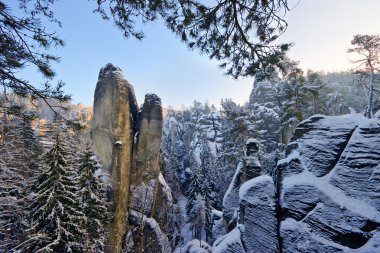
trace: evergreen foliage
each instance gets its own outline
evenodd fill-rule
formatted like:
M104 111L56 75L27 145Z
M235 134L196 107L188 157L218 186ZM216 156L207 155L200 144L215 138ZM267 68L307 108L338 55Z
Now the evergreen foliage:
M193 172L190 179L190 184L188 188L187 195L188 202L187 203L186 208L186 212L188 216L190 216L198 195L201 195L202 189L202 185L199 171L197 170Z
M83 238L85 234L84 225L87 221L80 209L78 195L78 184L75 178L75 173L68 147L63 136L57 131L54 137L54 142L51 148L43 155L41 173L35 180L32 198L31 209L31 225L29 231L29 238L24 247L28 250L34 252L81 252L83 249Z
M198 147L190 155L190 164L192 169L192 173L190 179L190 184L187 193L187 199L186 212L189 218L189 222L193 225L194 238L201 240L202 231L205 231L206 241L210 240L212 236L211 212L217 204L217 195L215 187L214 179L216 175L216 169L214 161L215 158L210 149L205 133L199 135L196 133L198 137L197 142L192 144Z
M202 240L202 232L205 228L207 220L207 212L205 204L205 200L203 196L200 194L196 194L193 205L189 214L189 219L193 227L193 234L194 232L193 238L197 239Z
M290 46L289 42L277 45L272 43L287 29L287 23L282 17L289 9L288 0L270 0L262 1L234 0L207 2L203 2L195 0L176 1L168 0L157 1L153 0L143 1L129 1L109 0L105 1L98 1L98 11L105 20L112 17L117 27L123 31L125 37L132 36L141 40L144 36L143 32L136 30L135 24L139 21L143 23L151 22L161 18L170 30L176 34L190 49L195 49L211 58L219 61L222 68L226 68L228 74L236 78L243 76L253 76L261 69L270 69L274 66L281 69L285 68L282 63L285 58L285 54Z
M0 85L10 93L23 97L30 97L31 99L40 98L47 102L46 98L55 98L62 101L66 101L71 97L62 93L63 82L59 82L55 87L48 82L38 87L19 77L18 72L23 68L27 66L34 66L46 79L51 79L55 74L51 66L52 62L58 62L59 58L46 52L51 46L63 46L64 42L52 32L49 32L43 24L41 20L45 20L51 23L57 23L60 25L59 21L55 19L54 14L50 9L50 6L55 0L38 0L40 1L18 0L22 16L15 15L13 11L2 1L0 1L0 41L0 78Z
M373 118L374 106L374 95L375 89L374 85L375 81L375 74L379 71L380 59L380 35L355 35L351 43L355 47L351 48L346 52L351 53L356 53L360 57L357 59L351 61L356 64L355 72L359 77L358 81L366 89L366 93L367 105L365 111L365 116L369 118Z
M250 138L256 138L257 134L254 115L252 110L249 109L248 105L238 105L230 99L224 99L221 101L222 111L224 118L222 126L223 144L221 152L218 155L218 162L217 166L219 169L221 176L221 182L216 186L220 190L220 185L224 185L228 187L228 185L235 171L236 166L243 157L244 153L244 148L246 140ZM220 193L219 203L224 196L224 192Z
M106 187L97 174L101 168L100 164L93 152L91 143L89 141L84 147L79 162L79 173L78 177L79 181L79 197L81 205L81 209L86 218L85 226L87 231L85 240L86 244L85 248L85 252L102 252L107 238L106 229L106 225L110 219L110 215L107 209L107 202L105 192Z
M22 137L22 128L20 128L18 119L10 119L4 115L1 125L0 132L0 242L0 252L7 252L18 246L25 238L25 232L28 226L27 195L26 189L27 181L28 167L26 162L28 157L28 151L25 147Z

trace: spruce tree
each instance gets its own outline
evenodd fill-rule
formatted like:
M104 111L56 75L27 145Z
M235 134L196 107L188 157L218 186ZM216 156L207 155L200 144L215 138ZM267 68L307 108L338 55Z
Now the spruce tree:
M189 217L193 227L194 237L195 238L201 240L202 240L202 230L204 230L207 221L206 220L206 214L207 214L204 197L199 193L195 197L192 208L189 214Z
M97 170L101 170L101 165L94 154L91 143L89 141L84 147L83 153L81 154L79 162L79 175L78 177L79 181L81 205L82 212L86 217L86 230L87 230L85 243L86 247L86 252L103 252L105 243L107 238L105 226L109 220L109 214L107 208L107 203L105 194L106 186L96 174Z
M22 243L25 238L25 231L28 226L27 195L27 177L29 173L28 161L30 161L30 155L31 151L26 148L20 118L14 116L10 117L4 114L3 119L0 124L0 209L0 252L6 252L10 251Z
M64 137L56 129L52 147L42 157L41 174L36 177L32 196L31 213L31 226L29 230L29 234L30 238L25 243L24 250L34 252L83 252L83 238L85 234L83 227L86 221L84 214L80 211L77 181L75 179L75 174L72 163L70 154Z
M210 239L212 235L212 231L211 212L213 208L217 205L217 197L216 199L217 194L215 188L214 178L216 177L215 165L212 153L205 135L201 136L202 151L200 156L202 164L201 165L201 191L200 193L202 197L203 201L204 223L204 227L206 234L206 242Z
M199 172L198 170L194 170L192 174L190 180L190 184L187 193L187 198L188 200L186 206L186 212L189 217L190 215L190 214L196 201L197 195L200 195L202 190L202 189Z

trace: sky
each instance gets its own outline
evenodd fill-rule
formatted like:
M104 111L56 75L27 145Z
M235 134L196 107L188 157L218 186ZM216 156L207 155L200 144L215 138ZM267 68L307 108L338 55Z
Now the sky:
M248 101L253 84L254 78L246 78L237 80L225 75L222 69L218 68L218 63L204 55L200 55L195 51L191 51L160 22L156 22L142 27L146 35L145 39L138 41L132 38L126 40L120 31L110 22L102 20L98 14L91 12L95 8L94 1L78 0L56 1L54 8L57 18L64 24L57 32L66 44L63 48L52 49L52 52L61 57L61 62L53 65L57 75L56 80L62 80L67 84L64 88L65 92L72 95L73 103L81 103L91 106L93 102L93 96L100 68L108 63L112 63L122 69L126 78L134 87L137 99L139 104L143 103L145 93L155 93L160 96L164 107L171 106L178 109L191 105L194 100L213 104L218 107L222 98L231 98L236 102L241 104ZM279 42L293 42L294 46L289 53L289 57L300 62L300 66L305 70L309 69L329 71L349 70L352 66L346 52L350 46L350 42L355 34L380 34L380 0L291 0L293 8L285 17L289 25L285 34L280 37ZM25 78L35 83L43 82L41 76L31 69L26 69L21 74ZM11 2L15 0L8 0L4 2Z

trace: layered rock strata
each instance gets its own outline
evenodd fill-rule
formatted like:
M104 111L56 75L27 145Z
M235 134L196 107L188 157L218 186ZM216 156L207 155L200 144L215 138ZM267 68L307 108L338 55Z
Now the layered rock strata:
M223 217L227 226L227 231L231 230L236 226L237 218L237 213L240 206L239 193L240 186L247 181L260 175L261 175L261 167L260 163L258 159L259 151L259 142L255 139L250 139L246 141L245 155L244 160L238 164L235 174L229 187L223 199Z
M343 116L330 116L316 115L301 123L297 128L292 139L287 148L287 157L279 162L274 174L275 184L270 176L258 176L242 184L231 187L227 197L234 200L225 202L225 204L233 203L234 208L239 202L239 208L235 212L239 218L236 227L213 244L215 252L221 253L234 252L269 252L295 253L318 252L360 252L365 253L380 252L380 166L380 117L370 120L359 114L352 114ZM243 166L238 168L236 176L243 170ZM233 183L238 182L235 176ZM239 194L236 200L237 187Z
M128 208L130 177L132 159L132 146L134 122L137 115L137 105L133 88L123 76L121 69L116 67L111 64L108 64L100 70L99 77L95 92L94 101L94 113L91 134L95 152L101 160L105 169L110 174L113 187L112 199L115 204L114 220L109 229L109 242L110 248L106 251L113 252L121 252L121 244L127 225L127 220L125 216Z
M159 152L162 128L162 110L160 98L153 94L146 95L143 107L139 112L133 88L124 77L120 68L108 64L100 70L99 77L95 92L91 135L95 152L103 162L104 168L110 175L112 187L112 200L114 204L114 218L109 229L109 241L106 248L106 252L123 252L123 244L128 236L139 237L131 232L133 227L140 226L145 226L146 222L136 222L136 214L141 214L141 220L148 221L152 225L154 218L159 217L161 222L165 224L170 222L161 217L169 218L172 206L171 194L160 172L159 165ZM158 252L163 246L158 243L151 243L143 249L147 252ZM152 228L153 233L163 232ZM127 216L133 212L135 216ZM135 245L138 249L142 245ZM164 232L160 237L165 237ZM142 238L141 243L146 239ZM137 240L135 244L141 242Z
M279 195L280 233L283 252L352 252L376 252L380 250L380 172L379 168L380 154L380 128L378 120L369 120L358 114L336 117L329 117L320 115L314 116L300 124L296 130L293 140L288 149L288 157L280 162L277 168L277 181Z

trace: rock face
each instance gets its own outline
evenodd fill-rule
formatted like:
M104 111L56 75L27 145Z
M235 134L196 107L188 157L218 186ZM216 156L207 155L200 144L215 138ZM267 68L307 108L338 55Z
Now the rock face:
M95 152L103 162L104 168L111 176L112 188L112 199L115 205L114 218L109 230L109 241L106 248L106 252L120 252L124 251L122 243L128 238L136 238L143 235L137 235L128 230L131 226L145 226L146 220L150 223L146 225L153 224L154 218L160 218L160 222L168 224L172 206L171 194L160 172L159 165L159 152L161 140L162 122L162 111L160 98L153 94L147 94L143 106L139 113L133 89L123 75L121 70L111 64L107 64L100 72L95 92L91 135ZM161 238L165 236L161 229L152 228L150 232L143 236L162 233L162 235L154 237L158 240L156 243L144 244L144 252L166 252L166 248L162 251ZM143 242L148 238L141 238L133 243L135 248L142 249L138 242ZM137 217L127 216L133 212L134 215L139 214L143 222L136 222ZM132 231L141 231L137 228ZM167 227L165 232L170 230Z
M159 154L162 131L162 111L160 98L153 94L148 94L145 98L144 104L138 115L137 127L134 136L133 164L131 172L131 184L130 188L131 192L130 204L130 208L145 214L146 215L151 215L154 207L153 204L157 194L159 185L157 180L160 172L159 165Z
M94 99L94 114L92 124L92 130L91 134L95 152L101 160L105 168L111 176L113 188L113 200L115 204L115 215L114 220L110 227L110 231L109 244L115 248L115 252L121 252L121 244L126 228L127 224L125 216L127 212L129 195L132 147L133 131L135 118L137 114L137 105L133 88L123 76L121 70L111 64L108 64L100 70L98 84L97 82ZM112 252L112 249L107 250Z
M225 234L225 231L223 217L223 213L220 211L216 210L212 210L211 214L212 228L212 238L210 242L211 243L215 242L216 240Z
M276 215L276 204L275 187L272 178L266 175L262 175L254 178L244 183L239 189L239 200L240 206L238 211L240 219L237 226L226 235L214 242L214 252L223 253L231 252L232 253L247 253L256 252L275 253L279 252L278 221Z
M275 184L270 176L256 176L238 187L232 184L225 200L225 213L232 206L239 217L237 224L229 233L215 241L213 246L214 252L276 252L291 253L324 252L330 253L337 252L380 252L380 119L379 115L371 120L359 114L340 116L330 116L316 115L301 123L297 128L293 138L287 149L287 157L279 162L274 174ZM240 165L232 183L240 183L239 175L245 166ZM239 197L236 201L236 189L239 189ZM235 209L238 202L239 208Z
M244 226L238 226L224 236L218 239L213 245L213 253L246 253L246 251L243 245L243 243L241 239L242 235L242 231L246 230L245 229Z
M296 130L292 142L288 147L288 157L279 162L276 172L276 178L279 195L280 231L282 252L349 252L355 250L359 252L380 252L380 171L379 167L380 155L380 128L378 119L369 120L360 115L351 115L336 117L330 117L317 115L301 123Z
M279 252L278 223L276 213L276 200L275 187L272 178L267 175L262 175L261 167L258 160L259 148L259 142L254 139L249 139L246 144L245 158L243 163L240 163L232 182L226 194L223 202L224 208L223 216L230 232L226 235L215 241L213 246L214 252L223 253L231 252L232 253L240 253L263 252L274 253Z
M150 180L158 178L159 172L160 172L158 163L159 161L159 153L161 141L163 120L161 103L161 99L155 94L147 94L142 108L138 114L137 126L134 138L134 153L133 151L134 164L131 175L133 182L148 184Z
M171 252L170 244L168 238L162 230L157 222L154 218L149 218L142 214L138 212L132 210L130 213L129 218L131 225L137 226L137 231L133 232L133 236L126 238L130 240L127 244L127 252L135 252L158 253L164 253Z
M240 224L244 224L245 228L246 228L242 235L242 240L244 243L246 252L259 252L274 253L279 252L278 232L278 223L276 215L276 206L275 187L272 178L266 175L263 175L250 180L243 184L239 189L240 207Z
M243 162L239 163L237 169L230 185L223 199L223 215L225 222L227 225L227 230L229 231L235 227L236 225L237 212L240 206L239 191L240 186L245 182L260 175L261 175L261 167L260 163L258 159L259 146L259 142L254 139L250 139L246 141L245 157Z

